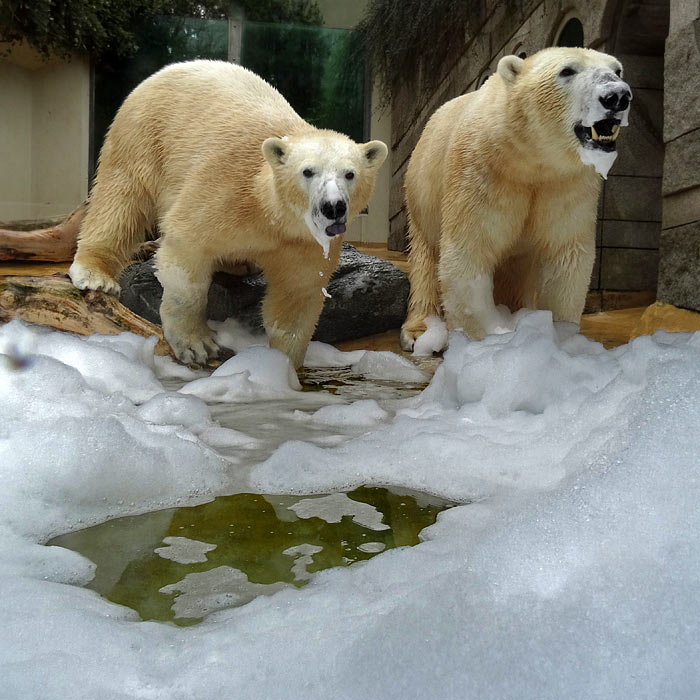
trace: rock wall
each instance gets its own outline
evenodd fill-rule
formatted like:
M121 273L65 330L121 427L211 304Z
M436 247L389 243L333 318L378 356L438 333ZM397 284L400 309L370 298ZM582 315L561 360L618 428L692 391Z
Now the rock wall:
M665 112L664 133L665 155L663 175L663 220L661 236L661 253L658 281L658 299L678 306L700 311L700 2L696 0L671 0L671 22L666 48L664 77L665 97Z
M664 78L664 39L668 30L668 0L599 0L567 2L560 0L486 0L481 3L477 29L466 37L462 54L447 61L442 75L420 77L417 88L395 85L392 108L392 177L389 249L402 250L407 246L407 223L403 189L403 181L409 157L429 116L444 102L479 87L494 70L499 59L505 54L529 54L555 43L560 30L569 18L577 18L584 27L584 45L617 54L625 64L626 74L635 94L629 128L624 131L619 142L619 155L599 201L599 220L596 244L597 256L590 289L614 291L606 296L599 291L590 310L600 308L601 299L608 299L612 305L636 303L635 291L646 290L645 301L656 286L661 228L662 179L664 151L664 80L668 84L668 69ZM687 5L689 0L677 0L678 5Z

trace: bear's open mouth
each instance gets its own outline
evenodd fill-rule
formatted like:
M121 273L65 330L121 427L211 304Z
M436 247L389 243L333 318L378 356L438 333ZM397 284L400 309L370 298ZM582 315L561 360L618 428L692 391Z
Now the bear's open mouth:
M620 124L620 120L616 119L605 119L594 123L591 127L586 127L580 122L574 126L574 131L580 142L585 147L594 148L609 152L616 150L616 140L619 133Z

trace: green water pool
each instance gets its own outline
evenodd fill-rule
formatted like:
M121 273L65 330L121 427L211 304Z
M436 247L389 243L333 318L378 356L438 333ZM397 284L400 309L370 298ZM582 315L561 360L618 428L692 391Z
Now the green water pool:
M420 530L434 523L440 511L451 505L436 498L414 493L395 493L384 488L362 487L350 492L316 496L275 496L244 493L221 497L199 506L170 509L118 519L58 537L47 543L78 551L96 564L95 578L87 586L114 602L133 608L144 619L192 626L216 610L243 605L259 595L269 595L287 586L303 586L315 572L366 560L388 549L418 544Z

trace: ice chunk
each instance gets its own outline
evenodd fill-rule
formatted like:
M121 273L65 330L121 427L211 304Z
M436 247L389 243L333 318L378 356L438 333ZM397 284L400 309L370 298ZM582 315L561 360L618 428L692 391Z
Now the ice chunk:
M388 351L367 351L352 367L353 371L368 378L398 381L408 383L422 383L428 381L429 376L406 358Z

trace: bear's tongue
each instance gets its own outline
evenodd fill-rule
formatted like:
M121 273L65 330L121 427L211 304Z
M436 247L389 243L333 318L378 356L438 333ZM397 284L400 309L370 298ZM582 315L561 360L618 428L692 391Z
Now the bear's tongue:
M330 236L334 236L339 235L345 233L346 229L345 224L341 223L334 223L329 226L325 229L327 234Z

